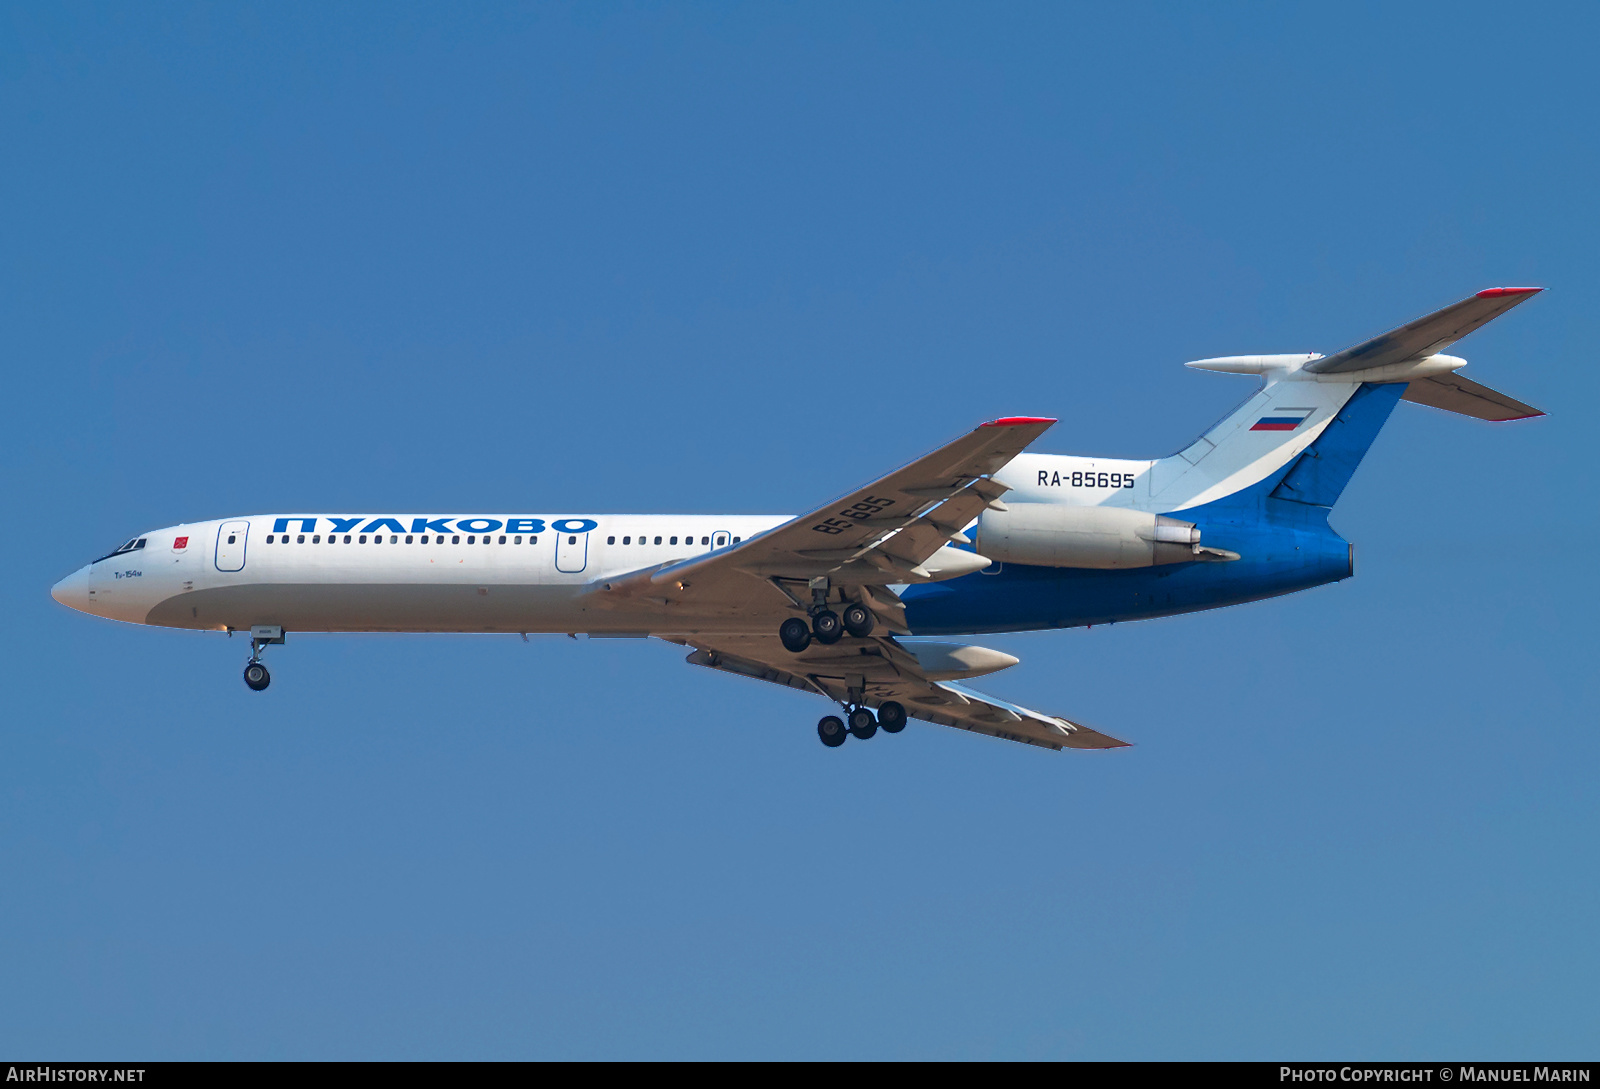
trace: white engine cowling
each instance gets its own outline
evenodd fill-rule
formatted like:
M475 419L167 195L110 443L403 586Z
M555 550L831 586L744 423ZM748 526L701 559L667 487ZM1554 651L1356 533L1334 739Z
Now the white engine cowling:
M975 544L977 552L999 562L1056 567L1108 569L1133 568L1199 560L1235 559L1237 554L1200 548L1200 533L1194 524L1165 516L1116 507L1076 506L1042 503L1014 503L1003 511L987 510L979 519Z

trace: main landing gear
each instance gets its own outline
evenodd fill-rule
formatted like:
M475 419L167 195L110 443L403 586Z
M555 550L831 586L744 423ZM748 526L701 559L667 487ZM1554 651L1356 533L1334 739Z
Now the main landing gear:
M254 691L263 691L269 686L271 678L268 670L260 660L266 646L273 644L283 644L285 640L281 626L258 625L251 628L251 655L247 663L243 674L246 685Z
M820 740L828 747L839 747L850 735L864 741L873 737L880 728L886 733L895 734L903 730L907 721L907 714L903 706L895 701L886 701L879 706L876 714L862 703L847 707L847 722L834 715L826 716L819 721L817 729Z
M846 634L860 638L869 635L875 626L874 614L864 604L852 602L845 605L841 614L830 608L827 599L829 587L828 578L811 579L812 602L808 609L810 624L798 617L791 617L780 624L779 635L783 646L792 653L799 653L807 649L813 639L823 645L834 645Z

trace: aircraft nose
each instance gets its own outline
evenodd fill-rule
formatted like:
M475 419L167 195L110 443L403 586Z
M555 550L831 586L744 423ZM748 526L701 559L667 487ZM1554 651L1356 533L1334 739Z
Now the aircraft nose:
M87 611L90 603L89 592L89 569L86 565L58 582L51 589L51 595L58 603L79 611Z

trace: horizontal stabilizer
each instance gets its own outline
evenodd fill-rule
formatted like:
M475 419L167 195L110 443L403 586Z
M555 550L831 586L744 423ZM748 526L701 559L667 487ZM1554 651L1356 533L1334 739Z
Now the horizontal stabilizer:
M1318 374L1348 373L1419 360L1440 352L1473 331L1539 292L1540 288L1517 287L1488 289L1385 334L1308 364L1303 369Z
M1531 418L1546 415L1542 411L1455 373L1410 382L1403 396L1404 400L1483 420L1499 422Z

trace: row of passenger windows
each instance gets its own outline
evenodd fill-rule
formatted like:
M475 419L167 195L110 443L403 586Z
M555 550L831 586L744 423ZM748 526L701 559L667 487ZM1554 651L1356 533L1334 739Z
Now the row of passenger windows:
M290 543L290 534L267 535L266 543ZM341 543L354 543L365 544L369 542L369 535L362 534L353 542L352 535L344 534ZM420 543L425 545L430 543L430 535L421 535L419 541L414 541L414 535L406 535L403 540L405 544ZM523 535L512 535L509 543L520 545L524 543ZM384 534L371 535L371 543L379 544L384 543ZM477 535L468 535L465 542L470 545L480 543ZM341 542L338 535L329 534L326 543L333 544ZM440 545L446 544L444 535L436 535L431 542ZM310 543L317 544L322 543L322 534L312 534ZM481 543L487 545L495 542L490 535L482 535ZM534 545L538 544L538 535L528 536L526 544ZM295 535L295 543L306 543L307 534ZM461 535L452 535L449 543L456 544L462 543ZM399 543L399 535L388 535L388 543ZM508 544L508 535L499 535L498 544Z
M682 538L685 545L693 545L695 541L693 535L687 535ZM621 542L625 546L633 543L632 535L624 535ZM644 545L651 543L648 537L640 535L637 544ZM708 536L701 536L700 545L710 545L712 539ZM617 545L617 538L613 536L607 536L607 545ZM671 536L667 542L676 546L679 542L679 536ZM652 542L656 545L664 544L662 535L657 535ZM739 536L732 537L732 542L736 544L742 540Z
M266 543L290 544L291 534L268 534ZM369 544L369 535L357 535L354 542L351 534L344 534L341 543ZM405 535L404 543L430 544L430 535L421 535L419 541L412 535ZM520 545L524 543L524 536L511 534L509 543ZM371 535L371 543L384 544L384 534ZM467 535L465 543L470 545L480 543L477 535ZM341 537L329 533L326 544L340 543ZM439 545L446 544L444 535L434 535L432 542ZM310 544L323 543L321 534L311 534ZM307 543L307 534L294 535L295 543ZM481 543L487 545L495 542L491 535L482 535ZM538 544L538 535L531 535L525 540L528 545ZM692 546L695 542L691 534L683 537L683 544ZM461 535L452 535L449 544L462 544ZM647 536L639 536L637 543L642 546L651 543ZM711 545L711 536L701 536L700 545ZM400 535L388 535L389 544L399 543ZM632 535L624 535L622 545L633 544ZM677 546L680 537L671 535L667 543ZM498 537L498 544L508 544L508 536L503 534ZM656 545L663 545L663 537L657 534L652 542ZM616 536L607 536L607 545L616 545ZM731 542L738 545L742 538L734 535ZM144 541L139 539L137 547L143 547ZM569 542L576 544L576 536ZM228 543L234 543L231 536Z

